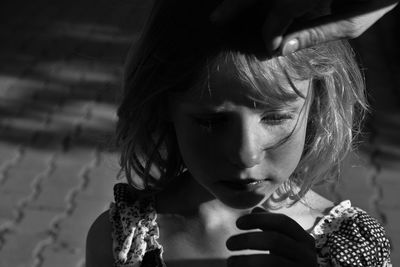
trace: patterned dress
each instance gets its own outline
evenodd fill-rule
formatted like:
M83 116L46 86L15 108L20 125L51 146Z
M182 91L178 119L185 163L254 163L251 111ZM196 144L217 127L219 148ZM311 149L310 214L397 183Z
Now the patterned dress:
M329 214L320 219L312 230L311 235L315 238L318 263L320 267L353 267L357 266L384 267L391 267L390 258L390 246L389 241L382 226L364 211L351 205L350 201L346 200L330 210ZM159 234L159 230L156 220L157 216L154 208L152 199L134 199L134 195L130 191L129 185L121 183L114 186L115 203L111 203L110 210L110 218L112 225L113 250L115 262L115 267L166 267L162 257L163 248L157 241Z

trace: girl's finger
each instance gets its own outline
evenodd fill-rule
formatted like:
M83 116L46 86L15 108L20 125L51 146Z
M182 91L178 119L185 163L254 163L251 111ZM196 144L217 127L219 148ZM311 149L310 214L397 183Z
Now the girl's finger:
M314 238L305 231L299 224L289 217L285 215L273 213L253 213L242 216L238 219L236 223L237 227L243 230L260 229L264 231L272 231L280 233L289 237L296 241L301 243L306 244L311 247L315 247L315 242Z
M275 232L250 232L236 235L231 237L227 240L226 245L229 250L236 251L249 249L254 250L259 250L270 251L270 253L295 261L301 261L308 257L312 260L315 256L315 249L306 246L294 240L289 237L279 233Z
M303 266L289 260L276 255L270 254L253 254L251 255L244 255L232 256L227 259L227 267L256 267L275 266L295 267Z
M268 210L265 209L261 207L258 206L254 208L251 210L251 213L268 213Z
M216 9L212 12L210 16L210 20L216 23L225 23L231 20L239 15L244 10L255 5L260 0L225 0L219 5L218 5Z

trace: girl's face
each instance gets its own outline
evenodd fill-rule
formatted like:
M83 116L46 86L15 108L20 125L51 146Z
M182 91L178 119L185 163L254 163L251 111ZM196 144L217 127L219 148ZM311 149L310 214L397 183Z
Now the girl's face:
M299 97L295 100L288 102L283 102L278 106L271 106L254 100L259 98L254 89L237 78L231 65L227 63L209 75L209 84L204 87L199 86L192 88L184 93L174 93L169 100L172 121L174 125L181 154L187 168L196 180L218 199L230 207L242 209L252 208L268 199L274 191L286 181L294 171L300 160L305 142L308 107L304 98ZM295 86L305 97L308 92L309 81L294 81ZM290 92L294 91L287 83L284 87ZM290 135L286 142L278 144L282 140Z

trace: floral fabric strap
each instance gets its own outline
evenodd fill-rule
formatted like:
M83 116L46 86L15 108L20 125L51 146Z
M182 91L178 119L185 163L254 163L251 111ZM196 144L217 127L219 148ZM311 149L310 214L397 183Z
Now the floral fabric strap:
M165 265L162 258L163 248L157 241L159 234L159 229L156 220L157 216L153 204L153 199L149 198L135 199L135 194L133 189L127 184L119 183L114 186L114 193L115 203L111 203L110 208L110 219L112 226L113 252L115 263L115 267L164 267Z
M316 239L316 247L318 255L319 266L324 267L339 267L368 266L391 267L390 256L390 244L383 227L373 218L364 211L356 207L352 207L350 201L346 200L333 208L328 215L324 216L316 225L310 234Z

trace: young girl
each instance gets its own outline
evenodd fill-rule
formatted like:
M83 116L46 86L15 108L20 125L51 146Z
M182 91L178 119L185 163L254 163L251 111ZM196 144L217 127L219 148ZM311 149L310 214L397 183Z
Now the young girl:
M391 266L389 242L380 224L364 212L345 201L337 205L310 190L314 184L336 179L340 163L351 148L353 135L357 130L360 115L365 107L363 80L347 44L340 42L329 43L284 56L267 57L260 33L259 9L243 11L240 21L232 21L228 24L216 26L209 21L209 15L218 3L211 0L194 1L167 0L158 1L140 41L128 59L124 94L118 112L118 141L121 151L121 167L129 183L115 185L115 203L93 223L88 235L86 267L117 266L209 266Z

